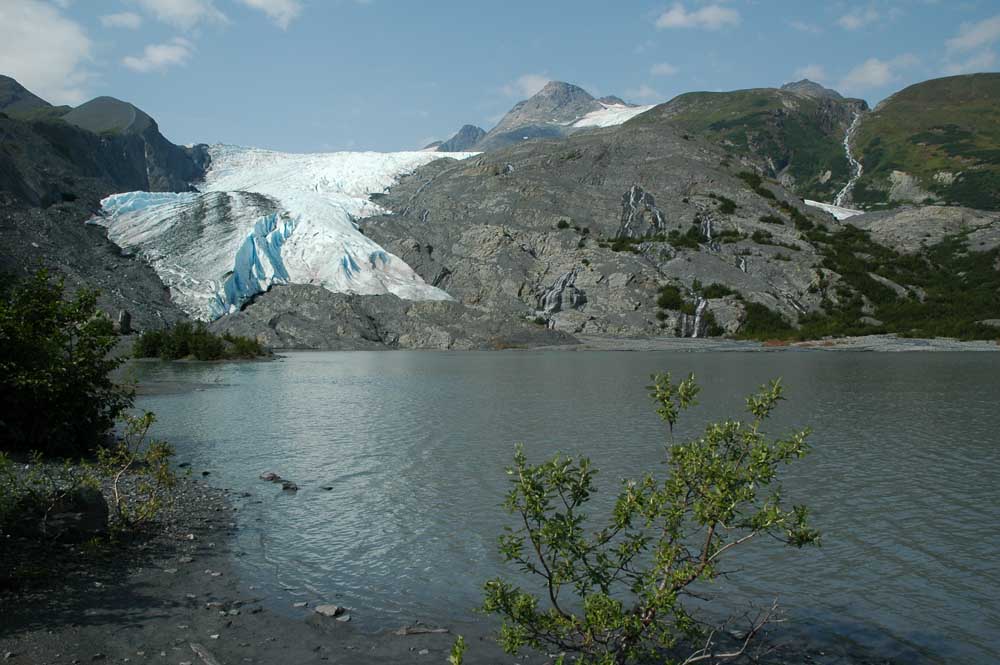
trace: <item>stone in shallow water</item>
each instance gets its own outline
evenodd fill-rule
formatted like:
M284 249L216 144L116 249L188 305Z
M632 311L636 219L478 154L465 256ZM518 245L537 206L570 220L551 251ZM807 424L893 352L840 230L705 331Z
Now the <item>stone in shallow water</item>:
M338 617L345 612L345 608L331 604L322 604L324 605L319 605L314 608L315 613L328 617Z

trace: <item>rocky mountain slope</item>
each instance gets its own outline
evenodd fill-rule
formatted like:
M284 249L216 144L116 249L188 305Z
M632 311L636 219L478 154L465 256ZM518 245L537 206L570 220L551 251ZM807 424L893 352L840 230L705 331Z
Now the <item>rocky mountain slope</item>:
M928 202L954 204L983 209L1000 210L1000 73L965 75L932 80L911 86L891 96L866 115L853 142L854 149L861 156L864 172L853 193L854 204L875 207Z
M765 175L776 172L772 154L747 152L737 159L725 137L711 141L683 130L675 103L646 114L622 126L561 139L524 142L457 163L433 163L404 178L379 200L394 213L364 221L363 231L408 262L422 277L467 305L520 318L542 318L553 328L573 333L626 336L735 334L760 338L901 332L919 335L996 336L989 323L1000 313L1000 253L994 239L1000 228L998 216L972 211L959 212L935 207L875 220L863 215L842 224L826 213L803 206L798 196ZM760 126L776 133L784 126L800 127L795 115L819 109L812 99L791 92L749 91L756 99L781 102L782 108L766 111ZM907 227L906 243L884 229ZM915 250L908 244L915 235L925 239Z
M363 295L336 293L314 285L289 284L277 286L255 298L252 304L235 314L221 318L212 324L213 331L253 337L274 348L290 348L344 350L418 349L490 350L576 343L569 334L548 329L545 324L509 317L506 312L470 307L451 301L408 301L392 295Z
M99 286L106 292L106 307L132 309L140 328L183 317L185 313L209 320L219 330L259 337L282 348L498 348L572 342L574 333L631 337L725 335L767 338L898 332L913 335L994 338L1000 320L1000 215L988 211L931 205L838 219L803 202L803 195L832 202L857 167L845 151L845 137L852 146L871 146L864 130L890 112L907 114L902 92L870 115L861 101L844 98L807 80L776 89L687 94L645 112L612 99L595 100L576 86L550 84L477 143L508 136L481 155L440 158L434 152L292 155L223 145L196 149L173 147L159 132L153 118L123 101L99 98L74 110L41 104L16 86L0 87L22 111L0 114L0 269L21 273L40 263L66 273L73 285ZM962 152L962 184L968 173L990 172L998 162L988 152L989 129L937 144L923 134L908 143L922 150ZM99 210L102 197L114 192L134 192L105 198L102 221L114 242L83 221ZM857 154L878 178L871 151ZM858 182L858 192L865 197L874 186ZM465 127L463 142L482 131Z
M696 92L683 94L631 121L635 123L668 121L685 132L700 135L723 147L734 161L748 159L764 163L767 177L774 178L803 198L832 202L837 192L846 185L853 172L842 145L844 138L856 115L868 110L864 100L847 99L808 80L804 80L779 89L767 88L720 92Z
M477 126L471 125L464 125L455 135L446 141L438 144L436 148L438 152L464 152L472 150L486 135L486 131Z
M26 113L36 109L51 107L49 103L32 93L11 77L0 75L0 111L10 114Z
M100 200L111 192L144 189L158 190L189 189L205 165L204 149L176 147L161 136L151 117L138 132L99 134L62 119L71 109L51 106L6 76L1 83L4 107L0 112L0 246L0 272L19 276L43 266L66 280L68 288L100 288L102 307L112 315L127 309L138 327L159 326L185 317L155 272L145 262L108 241L102 229L84 224L100 207ZM101 119L92 107L88 115L93 123Z

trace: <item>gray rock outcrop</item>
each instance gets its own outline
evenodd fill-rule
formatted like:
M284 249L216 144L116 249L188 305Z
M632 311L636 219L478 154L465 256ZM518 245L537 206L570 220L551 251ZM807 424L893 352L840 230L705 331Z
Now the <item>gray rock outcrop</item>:
M211 324L212 331L253 337L273 348L290 349L361 350L401 349L490 349L519 348L577 343L575 339L565 333L549 329L527 318L527 307L516 313L507 310L488 311L446 301L422 302L405 301L393 295L364 296L332 293L318 286L302 285L280 285L257 297L253 303L240 312L223 317Z

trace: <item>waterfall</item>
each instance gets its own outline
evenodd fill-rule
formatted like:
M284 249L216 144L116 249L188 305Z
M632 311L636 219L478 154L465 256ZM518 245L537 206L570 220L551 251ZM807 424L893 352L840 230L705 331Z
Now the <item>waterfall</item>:
M699 296L695 311L693 328L691 336L693 338L698 338L701 332L702 324L703 314L708 304L708 300L700 297Z
M748 262L745 256L739 256L739 263L738 268L744 273L748 273Z
M853 175L845 186L836 196L834 200L834 205L838 207L843 207L845 200L850 194L863 172L863 166L853 155L851 149L851 142L853 136L860 124L862 113L859 109L855 114L851 124L846 132L843 143L847 158L851 165Z

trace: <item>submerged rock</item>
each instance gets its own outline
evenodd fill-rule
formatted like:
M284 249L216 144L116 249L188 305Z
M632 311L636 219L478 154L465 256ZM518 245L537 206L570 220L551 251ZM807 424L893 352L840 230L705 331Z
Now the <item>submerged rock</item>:
M314 612L322 616L334 618L343 615L346 610L340 606L332 604L323 604L315 607Z

